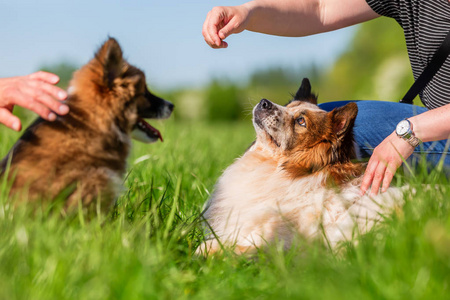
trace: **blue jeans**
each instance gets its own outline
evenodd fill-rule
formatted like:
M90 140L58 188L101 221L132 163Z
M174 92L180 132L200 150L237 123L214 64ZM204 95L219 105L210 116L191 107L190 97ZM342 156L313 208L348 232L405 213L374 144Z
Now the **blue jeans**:
M427 111L426 108L413 105L394 102L376 101L362 100L364 101L339 101L319 104L319 107L327 111L331 111L333 109L344 105L350 102L355 102L358 106L358 114L355 123L354 129L355 141L358 146L359 154L362 158L370 157L375 147L394 131L398 122L404 119ZM424 143L415 148L413 156L408 161L412 163L416 163L420 157L426 156L427 161L435 166L442 157L446 166L450 166L450 155L447 143L450 143L445 139L440 141Z

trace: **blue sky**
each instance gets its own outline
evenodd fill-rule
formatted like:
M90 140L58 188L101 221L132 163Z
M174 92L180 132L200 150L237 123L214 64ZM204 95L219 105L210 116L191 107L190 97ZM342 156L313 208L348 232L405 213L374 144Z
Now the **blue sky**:
M201 33L202 25L208 11L214 6L240 4L245 1L192 1L94 0L60 1L52 0L0 0L0 77L23 75L36 71L43 65L49 65L64 61L72 62L77 65L83 64L91 58L94 52L109 35L118 39L128 60L145 71L150 86L165 88L205 84L212 77L244 78L252 70L276 65L298 67L313 64L325 65L332 63L347 45L355 29L353 28L302 38L288 38L271 36L249 32L245 32L228 38L229 48L217 50L209 48L204 41Z

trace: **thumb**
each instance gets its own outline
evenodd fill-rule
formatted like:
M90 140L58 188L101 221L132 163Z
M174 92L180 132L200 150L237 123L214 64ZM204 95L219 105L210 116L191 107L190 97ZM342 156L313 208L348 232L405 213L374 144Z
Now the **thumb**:
M223 28L219 30L218 34L220 39L224 40L225 38L234 33L235 33L237 26L236 22L232 22L234 21L232 20L226 24Z

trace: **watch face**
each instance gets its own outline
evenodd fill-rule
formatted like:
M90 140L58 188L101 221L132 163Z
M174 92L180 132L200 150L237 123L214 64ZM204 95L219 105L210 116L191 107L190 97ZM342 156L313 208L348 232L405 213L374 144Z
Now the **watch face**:
M396 128L396 133L401 136L405 134L409 131L410 127L409 122L407 120L403 120L399 122Z

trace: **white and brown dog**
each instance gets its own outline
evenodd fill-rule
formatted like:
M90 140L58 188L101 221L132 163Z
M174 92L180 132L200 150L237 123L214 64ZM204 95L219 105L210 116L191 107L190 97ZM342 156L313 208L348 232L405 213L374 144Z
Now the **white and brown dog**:
M355 231L366 232L380 218L380 214L391 211L401 197L401 190L392 187L385 193L376 197L360 196L360 184L365 165L351 162L355 155L352 129L358 111L356 103L351 103L330 112L323 111L317 105L317 98L311 91L311 87L308 79L304 79L293 100L285 107L273 103L263 98L253 110L253 122L257 136L255 143L248 149L246 153L225 170L218 182L204 212L206 222L207 240L197 249L197 253L207 254L220 251L222 246L233 248L236 253L252 252L257 248L275 240L284 240L285 249L289 247L294 236L300 234L308 238L321 237L333 248L339 241L350 240Z

